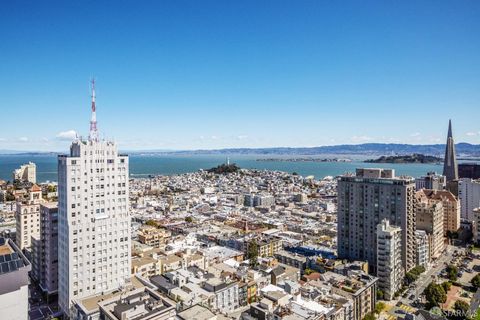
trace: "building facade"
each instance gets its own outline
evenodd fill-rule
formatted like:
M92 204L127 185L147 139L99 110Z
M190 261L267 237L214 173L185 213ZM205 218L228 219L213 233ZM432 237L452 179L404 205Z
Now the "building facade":
M36 182L36 164L32 162L30 162L27 164L21 165L20 168L16 169L12 172L12 180L14 181L29 182L33 184L37 183Z
M396 178L393 170L379 169L357 169L356 176L342 176L338 183L338 219L337 223L338 229L338 252L339 258L368 261L371 272L375 273L377 265L377 243L376 230L378 223L384 219L389 220L389 224L402 228L402 266L406 272L415 266L416 257L414 196L415 184L412 178Z
M423 176L415 179L416 189L418 190L422 189L426 189L443 190L446 186L445 176L437 174L434 172L428 172L426 176Z
M70 154L58 156L58 239L59 305L64 313L70 314L72 301L118 288L124 285L130 274L131 256L129 201L129 175L128 156L119 154L115 143L98 139L95 111L95 93L93 90L92 101L92 117L89 140L75 139L70 148Z
M377 227L377 266L378 288L384 292L384 299L391 300L396 292L401 288L404 276L404 270L402 266L401 251L401 229L390 225L388 220L384 219Z
M45 296L50 298L58 293L58 204L55 202L46 202L40 206L40 236L38 240L36 240L37 244L34 251L32 265L35 277L37 280Z
M429 246L430 260L438 258L442 253L444 251L445 245L443 234L443 211L444 213L442 202L437 201L433 201L426 197L422 191L418 191L416 194L416 222L417 230L423 230L427 233L429 240Z
M28 289L29 279L28 274L31 269L30 263L20 249L16 246L14 242L0 236L0 309L2 313L1 319L22 320L29 319L29 293Z
M459 178L463 178L480 179L480 164L476 163L460 163L459 165L458 163L458 168Z
M16 243L21 250L30 250L32 245L32 238L39 239L40 233L40 205L43 201L41 188L34 184L30 189L28 194L28 198L21 198L17 199L16 212Z
M445 237L449 232L457 232L460 227L460 219L461 211L460 202L450 191L446 190L435 190L423 189L416 194L433 202L441 202L443 209L443 229Z
M480 180L475 180L467 178L463 178L459 180L458 197L460 201L461 213L461 218L471 222L474 220L474 216L473 209L480 207Z
M423 230L417 230L416 233L417 255L417 265L422 266L426 268L428 267L430 261L429 244L429 239L427 233Z
M138 239L140 243L157 248L166 243L166 242L171 236L171 232L165 229L161 229L151 226L144 226L139 229L138 234Z

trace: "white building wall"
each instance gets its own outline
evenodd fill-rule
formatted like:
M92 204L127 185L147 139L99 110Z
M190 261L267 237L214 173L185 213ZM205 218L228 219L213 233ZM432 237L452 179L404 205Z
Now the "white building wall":
M474 220L474 216L473 209L480 207L480 180L474 180L467 178L461 178L459 181L459 187L458 194L460 200L461 212L461 219L465 219L471 222Z
M131 257L130 251L129 179L128 156L118 154L117 147L113 142L88 140L84 141L77 140L72 143L70 156L59 156L58 162L59 180L58 190L59 194L59 264L59 304L64 312L69 313L74 299L79 299L115 289L123 285L130 274Z
M0 308L2 316L0 318L4 319L17 320L28 320L28 286L24 284L19 290L13 291L0 295Z

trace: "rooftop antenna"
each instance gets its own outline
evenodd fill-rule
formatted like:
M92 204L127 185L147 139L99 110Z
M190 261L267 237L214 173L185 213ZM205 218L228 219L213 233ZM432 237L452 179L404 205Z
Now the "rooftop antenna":
M97 121L96 120L96 105L95 84L95 80L96 79L92 78L91 83L92 98L91 105L91 114L90 129L89 140L94 141L98 141Z

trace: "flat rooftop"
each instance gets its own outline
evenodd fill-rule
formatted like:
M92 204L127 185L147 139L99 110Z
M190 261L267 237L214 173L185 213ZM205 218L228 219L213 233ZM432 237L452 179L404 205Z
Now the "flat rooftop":
M78 301L78 304L82 306L89 312L93 311L99 308L98 303L120 295L125 292L120 290L119 290L115 290L108 293L102 295L100 294L95 295L82 299ZM144 285L134 276L129 279L131 280L130 284L136 289L144 287Z

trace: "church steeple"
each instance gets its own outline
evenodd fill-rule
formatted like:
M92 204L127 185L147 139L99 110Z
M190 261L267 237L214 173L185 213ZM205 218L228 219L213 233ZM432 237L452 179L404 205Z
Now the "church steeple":
M455 152L455 146L453 137L452 130L451 120L449 120L449 124L447 138L445 153L444 163L443 174L446 178L447 182L458 179L458 170Z

